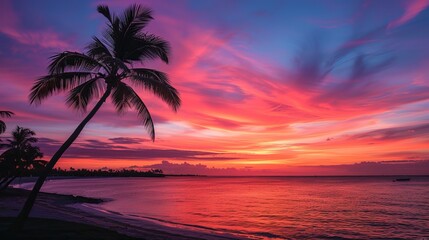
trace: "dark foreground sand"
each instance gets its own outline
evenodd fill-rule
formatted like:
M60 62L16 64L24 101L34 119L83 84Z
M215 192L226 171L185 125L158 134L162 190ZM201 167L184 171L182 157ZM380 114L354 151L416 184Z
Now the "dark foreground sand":
M75 239L88 240L92 239L121 240L132 240L136 238L126 236L113 231L89 225L70 222L48 219L32 218L28 220L24 228L17 233L3 232L13 220L13 218L0 218L1 239L18 240L38 239L42 240L67 239Z
M78 206L87 203L95 204L103 202L103 200L76 196L45 193L40 193L35 205L30 215L30 219L26 223L22 231L12 234L5 231L24 203L29 191L21 189L8 189L4 192L0 193L0 232L1 239L81 239L237 239L237 236L226 235L210 232L206 232L189 229L184 229L170 226L166 226L147 220L131 220L107 213L95 212L81 210Z

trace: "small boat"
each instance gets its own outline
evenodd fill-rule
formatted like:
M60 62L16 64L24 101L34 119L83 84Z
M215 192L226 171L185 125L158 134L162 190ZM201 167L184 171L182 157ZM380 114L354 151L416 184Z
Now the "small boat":
M395 182L401 182L410 181L410 178L398 178L393 181Z

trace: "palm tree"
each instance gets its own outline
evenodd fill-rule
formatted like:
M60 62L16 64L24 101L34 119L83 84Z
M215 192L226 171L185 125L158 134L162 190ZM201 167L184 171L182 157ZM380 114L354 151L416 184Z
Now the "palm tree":
M45 161L41 160L36 160L43 157L43 155L40 151L39 147L31 145L39 140L35 137L35 132L27 128L24 128L17 126L15 130L12 133L12 139L8 139L8 144L1 144L1 146L8 148L0 155L1 161L1 165L3 166L1 175L2 178L0 182L0 191L8 187L11 182L17 177L21 176L25 171L34 168L38 168L41 166L43 166Z
M4 118L7 117L5 118L9 118L15 113L8 111L0 111L0 117ZM0 134L5 132L6 128L6 126L5 122L4 122L0 120Z
M52 157L45 169L37 181L17 219L11 229L18 229L28 216L40 189L47 176L62 155L78 136L85 126L101 107L106 100L110 96L117 111L121 113L130 108L134 108L148 131L153 142L155 138L154 125L150 114L146 106L137 93L129 84L149 90L165 102L176 112L181 102L177 90L171 86L166 74L157 70L145 68L134 68L132 64L136 62L142 62L158 58L167 64L170 50L169 43L157 36L142 31L152 19L152 10L138 5L133 5L125 10L121 16L111 13L107 6L99 5L97 9L107 20L107 26L101 39L94 37L84 53L68 51L52 56L48 69L49 73L35 82L30 93L30 102L38 104L47 97L55 93L69 91L66 103L74 109L85 110L92 99L100 97L98 101L93 108L71 135Z

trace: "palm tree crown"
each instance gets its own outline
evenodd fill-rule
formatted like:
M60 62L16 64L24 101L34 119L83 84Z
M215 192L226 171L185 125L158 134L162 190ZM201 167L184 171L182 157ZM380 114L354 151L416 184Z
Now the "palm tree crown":
M31 103L39 103L48 96L58 92L70 90L67 99L67 104L73 108L85 111L89 103L92 99L101 97L103 94L110 95L117 111L121 113L130 108L135 108L148 131L152 140L156 139L152 118L146 106L134 89L130 86L141 87L152 92L163 100L176 112L181 102L177 90L171 86L166 74L157 70L145 68L133 68L131 64L137 61L142 62L153 59L160 59L167 64L170 50L169 43L157 36L142 32L152 18L152 13L150 9L138 5L134 5L125 10L122 16L117 16L111 12L107 6L101 5L96 9L109 21L101 39L94 37L84 53L66 51L52 56L48 70L49 74L40 78L34 85L30 94Z
M8 143L4 144L0 144L1 148L6 148L6 151L0 155L4 157L14 161L17 166L21 166L25 168L31 167L34 163L35 159L44 157L40 151L39 147L33 146L32 143L37 143L38 139L34 137L36 135L34 131L30 130L30 129L17 126L15 130L12 133L12 138L7 140Z
M44 156L40 151L39 147L32 145L37 142L37 138L35 138L35 132L27 128L24 128L17 126L15 130L12 133L12 138L7 140L7 143L3 144L0 144L0 147L7 149L0 155L0 191L4 189L17 177L21 176L24 172L34 168L39 168L45 165L46 161L39 159Z

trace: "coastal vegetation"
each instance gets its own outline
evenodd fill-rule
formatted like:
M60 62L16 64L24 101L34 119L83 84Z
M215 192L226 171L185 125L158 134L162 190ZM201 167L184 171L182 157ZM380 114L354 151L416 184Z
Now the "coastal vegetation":
M15 178L30 174L30 172L39 174L46 164L46 161L42 160L43 154L38 147L33 145L39 140L35 136L35 132L27 128L17 126L13 132L11 138L6 140L7 143L0 144L0 148L5 148L5 151L0 156L0 191L6 189Z
M85 111L92 100L98 99L97 103L64 143L52 157L42 172L28 198L11 229L19 229L28 216L39 192L45 180L63 154L77 138L87 124L106 101L110 97L118 113L122 113L131 108L137 111L138 116L148 131L151 139L155 141L155 132L152 118L147 107L134 88L142 88L151 92L169 105L173 111L177 111L181 103L178 92L170 83L166 74L156 70L147 68L133 67L140 63L150 60L159 59L165 63L169 62L170 47L168 42L158 36L144 32L146 26L153 19L151 9L138 5L133 5L125 10L121 16L111 13L109 7L101 5L96 9L107 19L107 26L104 30L101 38L93 37L91 42L87 45L84 52L65 51L51 57L47 75L40 78L33 85L29 97L31 104L39 104L49 96L62 92L68 92L66 103L73 109Z
M72 168L66 169L56 168L51 171L50 176L54 177L59 176L83 177L164 177L163 171L159 169L151 169L147 171L142 171L123 169L113 170L115 169L96 169L98 170L90 169L84 169L86 168L76 169Z

